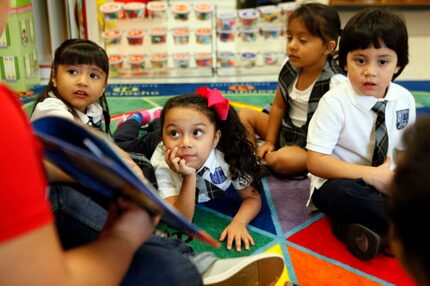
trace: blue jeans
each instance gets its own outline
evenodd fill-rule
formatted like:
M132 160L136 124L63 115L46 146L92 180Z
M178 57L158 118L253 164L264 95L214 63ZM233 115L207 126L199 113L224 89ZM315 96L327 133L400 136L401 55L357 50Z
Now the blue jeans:
M123 286L128 285L132 286L145 285L177 285L181 286L194 285L202 285L202 277L198 270L190 258L193 256L192 249L183 242L179 240L156 236L152 236L135 254L131 265L126 275L121 284Z
M158 285L156 286L169 285L187 286L190 285L202 285L202 278L201 273L209 267L216 259L213 255L198 254L194 254L191 248L182 241L175 239L153 236L145 242L135 254L131 265L121 285ZM56 218L56 223L60 238L64 248L72 248L96 240L100 231L104 227L107 217L107 210L97 203L91 198L76 190L74 186L58 184L51 186L49 195L53 211ZM193 263L198 257L203 257L206 259L197 259L201 265L198 267Z

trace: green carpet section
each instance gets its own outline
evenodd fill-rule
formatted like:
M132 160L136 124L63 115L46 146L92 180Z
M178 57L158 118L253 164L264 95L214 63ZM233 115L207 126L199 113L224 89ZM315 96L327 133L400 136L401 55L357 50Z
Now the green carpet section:
M143 97L139 98L133 97L124 97L120 98L112 97L108 97L108 103L111 115L114 115L129 111L142 109L145 108L151 108L159 106L163 106L166 101L171 97L169 96L160 96L156 97ZM256 106L264 106L272 102L274 94L266 94L255 96L245 94L239 95L226 96L231 102L235 102L247 105Z
M231 250L226 250L226 243L222 242L220 248L216 249L209 245L205 243L195 240L194 240L188 244L197 252L210 251L214 253L220 258L226 258L246 256L254 252L271 242L273 238L264 235L258 232L253 231L248 228L248 230L253 238L256 246L251 247L249 251L243 249L240 253L233 249ZM197 207L194 216L193 222L197 225L202 228L216 239L218 239L221 233L224 229L229 223L231 219L221 216L209 211L199 207Z
M430 92L425 92L413 91L412 93L416 101L416 106L419 107L425 107L423 106L429 107L430 105Z

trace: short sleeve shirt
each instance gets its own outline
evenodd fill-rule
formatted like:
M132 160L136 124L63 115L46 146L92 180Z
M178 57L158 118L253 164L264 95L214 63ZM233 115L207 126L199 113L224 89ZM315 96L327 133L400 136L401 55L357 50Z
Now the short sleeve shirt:
M346 162L370 166L375 146L375 134L374 127L377 115L371 110L378 99L374 97L358 95L355 91L349 80L333 89L329 90L321 99L309 126L306 149L328 155ZM407 127L415 122L416 113L415 100L409 91L397 84L391 82L384 100L388 100L385 112L385 119L389 141L389 146L387 156L394 158L395 149L403 150L402 136ZM326 179L311 175L311 195L315 188L320 188ZM394 169L396 165L393 159L392 168Z
M74 120L73 114L70 111L68 106L62 101L53 95L51 95L41 102L37 103L32 115L31 120L34 120L41 117L50 116L57 116ZM80 111L75 109L76 113L81 121L82 122L87 125L89 122L91 117L93 122L97 124L103 119L103 111L101 106L97 103L88 106L86 114Z
M1 184L0 193L0 242L8 240L36 229L52 221L52 217L49 204L46 199L46 183L44 171L42 163L42 149L40 144L32 132L26 116L22 109L20 104L13 94L4 86L0 85L0 133L3 137L0 144L0 155L2 167L0 174L0 180Z
M211 197L206 187L205 180L210 182L221 190L226 191L232 188L239 190L243 189L249 186L249 183L245 180L240 179L232 180L229 173L229 165L225 162L223 153L216 149L213 149L205 163L197 172L197 179L196 186L199 191L197 199L198 203L209 201ZM154 167L160 196L163 198L179 195L182 183L182 176L171 170L165 161L165 149L162 141L157 147L151 159L151 163ZM209 170L201 175L199 175L204 168Z

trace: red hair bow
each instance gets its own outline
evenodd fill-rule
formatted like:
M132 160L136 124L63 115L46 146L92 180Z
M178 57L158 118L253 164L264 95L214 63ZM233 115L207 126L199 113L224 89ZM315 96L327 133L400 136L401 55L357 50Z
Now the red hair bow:
M227 119L229 108L229 101L223 96L219 90L215 88L211 90L203 85L202 87L198 88L195 93L207 99L208 101L208 107L212 107L213 106L217 113L219 118L223 121Z

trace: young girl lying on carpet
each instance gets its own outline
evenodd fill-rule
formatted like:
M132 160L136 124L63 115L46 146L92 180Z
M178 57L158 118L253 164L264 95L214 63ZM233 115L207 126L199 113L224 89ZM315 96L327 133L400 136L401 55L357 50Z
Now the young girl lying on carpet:
M177 96L169 99L166 103L161 113L161 125L162 141L158 145L150 161L154 165L160 195L173 205L183 214L191 220L194 214L196 204L214 199L229 191L237 191L242 200L239 210L219 237L221 241L227 240L227 249L231 249L234 243L237 251L242 251L242 242L247 251L254 242L247 230L248 223L259 213L261 206L261 198L255 187L260 183L260 168L252 145L246 138L246 132L237 115L235 110L217 89L211 90L205 87L201 87L193 94Z

